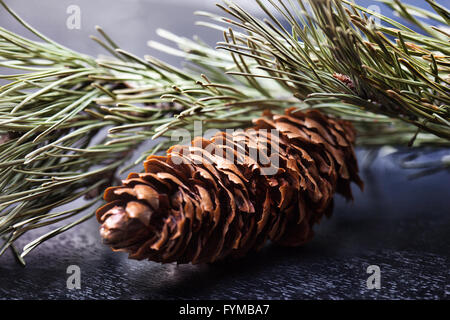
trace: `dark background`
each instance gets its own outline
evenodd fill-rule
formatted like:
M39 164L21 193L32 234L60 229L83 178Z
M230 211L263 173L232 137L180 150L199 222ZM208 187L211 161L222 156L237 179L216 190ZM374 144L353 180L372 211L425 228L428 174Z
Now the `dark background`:
M162 265L152 262L127 260L126 254L113 252L100 241L97 221L91 220L41 245L26 257L27 265L24 269L18 265L9 251L0 258L0 299L330 299L450 299L449 259L450 255L450 176L448 171L442 171L422 177L416 177L420 170L403 169L399 161L408 155L426 153L430 155L417 158L415 162L436 161L450 154L449 150L418 150L413 152L402 147L401 154L392 154L390 148L383 148L379 153L359 148L358 154L366 187L364 194L355 188L355 202L347 203L339 196L332 219L325 220L316 229L316 237L308 244L300 248L282 248L270 244L261 251L239 261L207 265ZM17 0L6 2L24 19L51 38L75 50L92 55L104 53L88 36L95 33L94 25L100 25L125 49L138 55L151 54L174 64L178 61L146 47L147 40L159 40L154 30L159 27L187 37L197 34L211 44L220 39L220 33L194 26L193 10L216 10L213 0L178 1L174 0L66 1L56 0L34 1ZM366 286L367 275L366 270L369 265L378 265L381 269L381 290L368 290ZM66 29L67 6L77 4L81 10L81 30ZM81 290L66 289L68 265L78 265L81 269ZM1 9L0 14L0 26L30 36ZM41 235L40 231L23 237L23 244ZM237 0L250 10L256 9L251 0ZM376 1L357 1L363 5L374 5ZM386 7L381 6L383 14L393 17ZM425 1L408 1L417 5L425 6ZM374 154L378 155L373 163L369 160Z

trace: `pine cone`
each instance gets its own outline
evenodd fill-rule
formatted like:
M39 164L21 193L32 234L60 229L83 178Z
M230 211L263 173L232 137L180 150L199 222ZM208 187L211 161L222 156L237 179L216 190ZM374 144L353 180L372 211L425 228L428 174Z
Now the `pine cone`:
M96 211L97 219L102 225L100 231L105 243L111 246L113 250L128 252L131 259L145 259L166 263L207 263L230 257L241 257L249 251L261 248L268 239L281 245L296 246L303 244L313 237L313 225L332 213L334 192L339 192L348 199L352 198L350 183L355 182L362 188L353 147L355 136L352 126L346 122L329 118L317 111L297 112L289 109L284 116L268 114L254 121L254 130L236 131L231 134L221 132L209 140L198 138L194 139L191 146L174 146L167 151L167 156L150 156L144 163L145 173L131 173L121 186L108 188L104 196L108 203ZM271 168L273 174L263 173ZM258 157L251 156L259 151Z
M349 89L354 90L355 90L355 86L353 81L349 76L338 73L334 73L333 76L336 79L340 81L346 85Z

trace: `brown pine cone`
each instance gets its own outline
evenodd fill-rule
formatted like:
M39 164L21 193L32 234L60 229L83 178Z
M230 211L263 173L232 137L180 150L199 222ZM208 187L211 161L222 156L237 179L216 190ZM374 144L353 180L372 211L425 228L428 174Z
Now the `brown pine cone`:
M355 182L362 188L353 147L355 136L352 126L346 122L329 118L317 111L297 112L289 109L284 116L268 114L254 121L254 130L236 131L231 134L221 132L209 140L195 138L191 146L174 146L167 151L167 156L150 156L144 163L145 173L131 173L121 186L108 188L105 192L106 205L97 210L97 219L102 225L100 231L105 243L111 246L113 250L128 252L131 259L145 259L166 263L207 263L230 257L244 256L249 250L256 250L262 247L267 239L285 246L298 246L313 238L313 225L332 213L334 192L339 192L348 199L352 198L350 183Z

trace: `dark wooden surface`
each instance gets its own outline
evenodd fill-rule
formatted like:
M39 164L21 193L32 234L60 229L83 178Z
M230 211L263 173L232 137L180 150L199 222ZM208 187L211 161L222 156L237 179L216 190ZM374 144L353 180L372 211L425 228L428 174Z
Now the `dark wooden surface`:
M341 197L337 198L334 216L316 228L316 236L312 242L300 248L283 248L270 245L242 260L211 265L162 265L150 262L129 261L125 254L112 252L100 242L96 220L92 220L40 246L27 257L27 265L24 269L17 264L9 251L0 260L0 299L374 299L449 299L450 293L449 269L450 263L450 173L445 171L418 179L410 179L415 171L401 169L393 156L378 158L372 166L362 173L367 187L363 193L355 189L355 203L345 203ZM84 52L94 54L101 51L86 38L96 24L103 25L126 49L141 55L150 51L145 46L145 40L156 39L153 28L160 26L185 35L206 32L191 27L193 8L185 4L178 6L171 2L160 4L155 1L76 1L45 0L31 6L29 1L8 1L22 16L56 40ZM69 31L65 27L65 8L71 3L79 3L84 18L81 30ZM81 270L81 290L66 289L66 270L69 265L78 265ZM368 290L366 286L368 265L378 265L381 269L381 290ZM16 30L20 30L0 11L1 25ZM448 153L449 149L433 154L436 159ZM363 162L367 151L359 150L358 158ZM41 233L27 235L24 240L32 240ZM210 35L210 39L217 39L216 35Z

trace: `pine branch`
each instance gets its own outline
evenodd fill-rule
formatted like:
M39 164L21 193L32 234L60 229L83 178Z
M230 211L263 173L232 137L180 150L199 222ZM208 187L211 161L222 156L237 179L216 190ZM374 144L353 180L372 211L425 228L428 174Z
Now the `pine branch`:
M425 132L440 138L436 141L448 145L450 139L449 84L449 35L444 31L413 19L412 7L404 5L399 1L384 1L398 6L402 15L427 30L430 35L419 34L395 21L345 0L298 1L298 5L291 1L268 1L270 6L258 0L258 4L267 15L267 19L261 20L251 15L234 2L228 1L218 6L233 18L201 13L213 19L230 25L224 32L225 41L218 44L218 49L225 49L235 56L237 71L230 71L229 74L250 79L273 79L310 107L325 111L359 123L358 130L368 137L381 122L389 123L385 131L410 132L411 144L419 133ZM422 14L435 19L440 23L444 23L449 11L433 1L429 1L436 13L421 10ZM375 24L368 14L381 19L387 26ZM276 12L289 24L288 28L271 12ZM244 68L238 66L244 62Z
M28 231L62 222L66 223L25 246L19 260L42 242L90 218L92 213L80 218L79 214L99 204L102 188L112 182L118 172L127 170L148 156L171 146L170 135L177 128L193 129L194 120L202 120L204 129L239 128L246 127L267 108L277 112L292 106L302 109L314 107L353 121L359 130L359 142L365 145L404 143L414 137L416 144L448 144L447 140L417 130L437 132L440 137L448 125L448 93L442 92L448 86L448 59L443 40L435 36L425 37L394 24L400 31L400 40L393 49L371 26L369 35L381 40L381 44L362 39L357 49L366 48L375 59L363 52L360 59L368 59L363 80L359 78L332 54L334 44L343 53L353 49L348 43L329 43L327 32L337 31L323 29L309 16L298 15L308 25L315 25L312 29L301 29L290 20L295 11L285 10L285 18L291 22L294 30L291 34L278 25L264 24L233 4L223 7L239 20L234 21L210 14L202 13L216 21L224 21L248 32L243 33L211 23L201 23L223 32L225 41L219 44L226 52L213 49L198 40L193 41L159 30L160 35L174 42L178 50L151 41L150 46L181 57L188 63L182 70L149 56L141 58L121 49L100 27L100 37L92 37L110 56L96 59L64 47L41 34L22 20L0 0L0 4L27 29L42 40L33 41L0 27L0 67L11 70L14 74L0 75L7 83L0 88L0 236L5 240L0 248L0 256L8 247L17 252L13 244ZM129 159L141 142L159 137L163 138L134 162ZM57 212L58 207L84 197L90 198L78 208ZM338 12L333 15L337 22L350 24L348 12ZM386 56L402 58L394 68L388 68ZM364 15L357 18L350 16L354 25L367 23ZM440 19L445 19L445 10L435 5ZM396 34L397 30L381 28L386 35ZM297 40L304 32L307 36L302 44ZM381 91L389 83L392 93ZM434 53L439 46L444 48L440 55ZM326 15L326 10L320 9L319 15ZM427 69L429 64L433 66L433 73ZM442 39L447 34L437 31ZM408 62L419 74L409 69ZM336 2L335 9L344 8ZM397 99L404 103L393 103Z
M0 1L3 6L26 28L40 38L42 42L32 41L0 27L0 67L11 70L12 74L0 76L9 83L0 87L0 188L0 236L5 239L0 249L0 255L28 231L70 219L99 203L99 195L105 185L111 184L118 169L125 170L140 162L148 155L170 146L170 141L163 139L134 162L129 161L131 155L141 142L150 140L153 135L164 136L164 132L154 130L172 122L172 115L177 114L177 122L183 122L183 115L195 113L192 102L209 97L222 102L225 109L225 102L254 101L257 91L221 78L219 84L211 83L205 75L201 82L190 74L151 57L139 58L119 48L102 29L97 28L102 38L91 37L110 53L110 57L95 59L63 47L49 39L31 27ZM26 245L21 255L20 260L40 243L88 219L92 214L57 228ZM84 197L94 199L80 207L57 213L58 207ZM195 51L188 56L198 62L212 50L198 43ZM241 115L237 114L233 117L235 127L250 120L250 114ZM219 54L216 60L215 75L212 79L217 79L223 64ZM218 119L214 123L213 128L226 127L230 119ZM245 109L242 113L268 108L267 102L257 106ZM199 62L196 68L212 70ZM187 98L178 98L179 93L185 94Z

